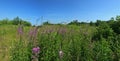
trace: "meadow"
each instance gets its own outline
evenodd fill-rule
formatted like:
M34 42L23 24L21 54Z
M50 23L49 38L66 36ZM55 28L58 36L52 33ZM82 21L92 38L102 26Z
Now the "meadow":
M33 26L14 25L0 25L0 61L120 61L120 37L119 33L115 33L115 32L114 28L113 28L108 25L108 22L101 21L97 21L96 25L91 25L91 23L87 24L86 23L81 25L70 25L72 24L67 25L63 24L59 25L51 25ZM112 23L110 22L109 22L110 25ZM115 24L119 22L115 22ZM72 21L71 23L73 23Z

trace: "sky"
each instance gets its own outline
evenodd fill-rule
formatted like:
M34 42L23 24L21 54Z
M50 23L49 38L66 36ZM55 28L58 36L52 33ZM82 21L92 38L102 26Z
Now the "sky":
M97 19L104 20L108 20L112 17L117 17L115 16L120 15L120 0L0 0L0 19L8 18L9 19L13 19L18 16L24 20L31 22L32 24L36 24L36 21L37 23L37 24L41 24L43 22L48 21L52 23L60 23L65 22L67 23L73 20L86 21L96 21ZM40 21L37 22L37 20L38 20Z

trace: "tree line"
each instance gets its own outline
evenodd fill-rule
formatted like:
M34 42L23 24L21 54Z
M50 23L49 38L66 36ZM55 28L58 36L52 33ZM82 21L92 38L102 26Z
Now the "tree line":
M120 16L116 16L115 18L112 17L111 19L103 21L104 20L96 20L96 22L91 22L93 21L87 22L79 22L78 20L74 20L66 24L67 25L75 25L79 26L83 25L87 25L99 27L101 26L102 27L106 27L104 26L111 28L115 33L120 34L120 30L119 32L120 28ZM25 26L31 26L33 25L29 22L22 19L18 17L13 18L15 19L10 20L6 18L7 19L4 19L0 20L0 25L6 24L10 24L14 25L23 24ZM63 25L61 23L55 24L51 23L47 21L45 22L43 22L42 25Z
M13 18L15 19L10 20L6 18L7 19L4 19L0 20L0 25L6 25L4 24L11 25L9 24L13 25L17 25L21 24L25 26L29 26L33 25L29 22L22 19L18 17Z

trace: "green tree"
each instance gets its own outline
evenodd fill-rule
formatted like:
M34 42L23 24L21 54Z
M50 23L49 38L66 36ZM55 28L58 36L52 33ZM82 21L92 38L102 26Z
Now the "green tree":
M91 20L89 24L91 25L89 26L91 26L95 25L94 24Z
M23 24L25 26L31 26L31 23L27 21L20 19L22 18L17 17L15 18L11 21L13 25Z
M27 21L22 21L23 25L27 26L31 26L31 23Z
M8 18L6 18L2 20L1 19L0 24L11 24L8 22L10 22Z
M18 16L12 20L12 24L15 25L21 24L21 20L22 21Z
M114 21L111 25L112 30L113 29L116 34L120 34L120 16L116 16L116 21Z
M114 35L114 33L112 29L113 28L109 28L111 27L105 22L102 23L102 24L97 27L97 30L94 36L93 35L93 39L98 40L100 40L102 38L108 39L107 38Z
M67 24L70 25L80 25L80 21L79 23L78 20L74 20L71 22Z
M46 21L47 22L43 22L43 25L52 25L50 22Z
M97 26L98 26L103 23L102 22L101 20L97 20L95 24Z

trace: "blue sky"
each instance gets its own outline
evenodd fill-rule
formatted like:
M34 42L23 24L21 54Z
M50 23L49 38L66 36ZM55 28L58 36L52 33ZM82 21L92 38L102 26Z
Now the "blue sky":
M104 20L108 20L112 17L115 17L116 15L120 15L120 0L0 0L0 19L8 18L11 19L16 18L14 17L18 16L23 19L29 21L33 24L35 24L37 19L40 19L40 21L42 16L43 18L43 20L38 22L39 25L41 22L48 21L52 23L71 22L70 21L77 19L80 21L94 21L98 19Z

